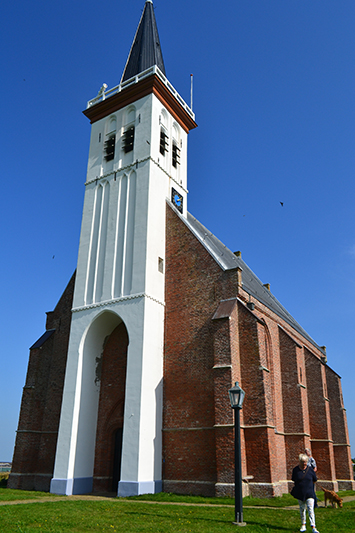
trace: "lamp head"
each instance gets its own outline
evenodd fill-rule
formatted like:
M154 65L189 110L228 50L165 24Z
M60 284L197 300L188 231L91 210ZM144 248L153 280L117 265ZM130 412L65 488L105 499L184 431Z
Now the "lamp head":
M235 386L231 388L228 392L229 392L230 401L231 403L231 407L234 409L241 409L244 401L245 393L241 388L238 383L237 381L235 385Z

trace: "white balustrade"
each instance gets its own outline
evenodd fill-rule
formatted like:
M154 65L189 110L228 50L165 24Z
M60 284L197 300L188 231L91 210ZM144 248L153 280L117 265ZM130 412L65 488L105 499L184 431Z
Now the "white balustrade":
M158 67L155 65L116 86L113 88L101 93L96 97L87 102L87 109L108 98L137 83L143 79L149 76L156 74L159 78L178 101L180 104L191 117L194 121L195 115L191 109L167 79Z

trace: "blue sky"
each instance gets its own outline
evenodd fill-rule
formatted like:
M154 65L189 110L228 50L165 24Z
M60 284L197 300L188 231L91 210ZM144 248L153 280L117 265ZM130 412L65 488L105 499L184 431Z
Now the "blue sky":
M198 126L189 136L188 209L233 251L241 250L244 260L264 283L271 283L271 291L319 345L327 346L328 364L341 376L353 455L355 451L354 329L355 315L355 67L355 4L353 0L178 0L154 0L155 11L168 79L189 104L190 98L190 74L194 73L194 109ZM119 83L145 1L139 0L98 3L91 0L63 0L59 2L14 0L1 6L1 124L0 129L2 192L0 197L2 306L0 312L2 346L0 411L1 415L0 461L11 460L30 347L45 331L45 312L53 310L76 266L89 141L90 125L82 112L104 82L111 88Z

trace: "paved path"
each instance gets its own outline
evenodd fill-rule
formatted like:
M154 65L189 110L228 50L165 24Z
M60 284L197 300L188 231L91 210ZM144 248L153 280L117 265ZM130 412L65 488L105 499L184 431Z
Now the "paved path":
M201 506L220 507L233 508L233 504L218 504L196 503L174 502L149 501L145 500L130 500L122 498L118 498L114 495L110 494L104 494L100 495L83 495L61 496L52 496L50 495L35 499L21 500L0 501L0 506L41 503L65 501L106 501L110 500L119 503L127 503L148 504L165 505L188 506ZM250 509L259 509L296 510L300 509L297 503L297 505L282 507L260 506L251 506L243 505L243 508ZM355 496L348 496L343 498L344 502L355 500ZM321 507L325 504L319 506Z

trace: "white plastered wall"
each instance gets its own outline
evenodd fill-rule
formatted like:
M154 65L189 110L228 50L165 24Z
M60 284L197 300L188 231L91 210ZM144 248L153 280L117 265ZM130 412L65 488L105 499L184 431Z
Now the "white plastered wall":
M129 341L127 357L127 365L121 481L125 481L129 488L125 487L124 492L139 493L139 488L142 483L148 483L151 488L161 480L161 437L162 393L161 388L163 353L159 324L164 320L164 307L149 298L142 297L123 301L110 306L110 310L103 310L99 308L90 309L73 315L71 335L63 399L54 475L51 486L51 492L66 494L78 493L91 491L94 463L95 444L99 389L95 381L95 361L102 353L105 338L123 321L128 331Z
M161 486L162 450L162 400L164 316L165 220L166 198L170 199L172 186L184 196L184 214L186 214L186 154L187 134L180 128L182 147L178 183L171 175L171 145L164 165L160 164L160 125L159 118L163 108L157 97L151 94L101 120L93 124L92 129L74 298L68 357L54 474L50 491L64 494L90 492L93 475L99 388L95 383L95 358L101 355L104 340L122 320L127 328L129 343L128 347L121 470L119 494L126 495L157 491ZM115 124L117 134L115 156L109 171L103 157L105 136L111 124ZM129 162L122 150L122 137L127 120L131 120L135 116L135 133L134 150ZM171 142L174 118L167 112L167 126ZM158 267L159 259L163 261L163 272Z

